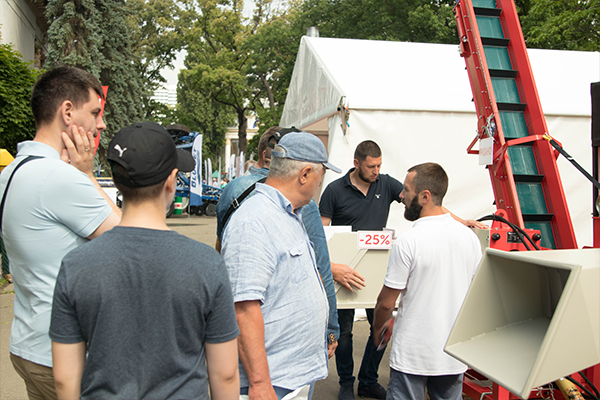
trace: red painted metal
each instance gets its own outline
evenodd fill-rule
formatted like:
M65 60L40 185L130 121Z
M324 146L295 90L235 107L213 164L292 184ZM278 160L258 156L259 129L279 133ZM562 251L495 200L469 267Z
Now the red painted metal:
M530 63L516 8L513 0L496 0L497 7L502 9L500 20L503 28L505 37L509 39L508 51L513 65L513 69L518 71L516 81L522 103L526 103L527 107L524 113L530 135L543 135L549 133L546 123ZM573 227L556 161L555 153L549 143L543 139L533 143L533 148L540 174L545 176L542 186L544 192L549 213L554 214L554 220L552 224L557 249L571 249L578 248Z
M489 169L498 212L511 222L524 229L524 224L507 150L509 146L531 142L539 173L545 177L541 184L549 214L554 214L552 226L556 248L561 249L577 248L574 231L556 162L558 154L543 136L549 134L531 68L516 8L512 0L496 0L497 8L501 9L500 20L505 38L509 39L508 50L514 70L518 71L516 81L521 102L526 104L524 114L529 133L528 137L506 142L502 126L475 14L471 0L459 0L454 9L460 43L460 54L465 60L478 119L477 124L478 133L467 149L469 154L478 154L473 148L477 140L490 136L494 137L494 154L493 163ZM464 393L473 399L502 400L514 400L519 398L495 383L480 385L479 381L490 381L485 377L473 370L469 370L463 386ZM497 232L500 236L497 241L490 240L491 247L507 250L524 250L522 244L510 243L506 239L508 228L505 224L494 221L490 234ZM600 386L600 364L583 371L596 387ZM600 247L600 216L594 219L594 247ZM552 394L557 398L563 397L559 390L554 390ZM583 381L578 375L574 373L573 378ZM532 392L532 397L540 397L537 392ZM551 387L545 391L553 391Z
M454 12L459 34L461 53L465 60L473 94L473 98L478 118L477 127L478 131L477 140L488 136L485 128L493 122L496 127L494 142L494 155L503 146L505 142L490 76L471 0L461 0L455 6ZM494 165L489 168L490 175L497 208L506 210L509 220L524 229L524 224L511 168L506 152L501 152L499 156L494 158Z
M577 248L574 231L556 162L556 154L548 142L540 138L548 132L528 57L527 52L515 6L512 0L496 0L497 7L502 9L500 20L505 37L509 39L508 51L513 65L513 69L518 71L516 82L522 103L527 104L524 114L529 130L529 134L537 139L532 146L540 174L545 176L542 185L548 212L554 215L552 226L556 247L560 249ZM489 169L497 208L506 210L510 221L524 229L524 223L511 167L506 150L506 143L493 90L492 83L471 0L460 0L455 7L455 17L459 33L461 53L465 60L478 118L478 134L476 140L490 135L490 124L495 124L494 139L494 163ZM468 153L474 153L472 142L468 149Z

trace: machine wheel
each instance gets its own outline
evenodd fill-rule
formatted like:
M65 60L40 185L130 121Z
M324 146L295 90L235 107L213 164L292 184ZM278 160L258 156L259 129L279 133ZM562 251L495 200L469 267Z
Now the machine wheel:
M172 216L174 212L175 207L175 203L174 200L173 200L169 207L166 211L166 217L168 218Z
M204 214L203 213L204 207L202 206L191 206L190 209L190 214L200 216Z
M213 217L217 215L216 210L216 204L214 203L208 203L204 211L207 216Z

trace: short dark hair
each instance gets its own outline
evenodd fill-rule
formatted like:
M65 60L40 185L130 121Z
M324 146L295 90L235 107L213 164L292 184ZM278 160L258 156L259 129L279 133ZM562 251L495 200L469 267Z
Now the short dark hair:
M89 101L89 89L93 89L101 98L104 98L101 85L97 78L89 72L70 66L61 66L49 70L40 77L34 85L30 101L35 122L38 129L41 125L50 123L54 120L57 110L64 101L68 100L72 102L77 109L85 103Z
M429 162L417 165L410 168L407 172L416 172L412 183L415 185L415 191L417 194L425 190L429 190L432 195L433 203L438 206L442 206L442 201L447 191L448 185L448 177L444 169L438 164Z
M270 151L270 147L269 149L268 144L269 140L282 128L279 126L273 126L266 130L260 138L257 150L258 152L258 160L260 160L264 151L267 150L265 154L265 158L271 158Z
M379 158L382 155L380 147L374 141L370 140L365 140L359 144L356 148L354 155L354 159L362 162L362 161L366 160L367 156L375 158Z
M162 194L162 189L166 180L166 179L156 184L143 187L130 187L119 183L113 179L117 188L122 194L124 202L134 203L138 204L142 202L155 199ZM117 175L128 179L129 175L125 168L120 165L115 163L111 163L112 176Z

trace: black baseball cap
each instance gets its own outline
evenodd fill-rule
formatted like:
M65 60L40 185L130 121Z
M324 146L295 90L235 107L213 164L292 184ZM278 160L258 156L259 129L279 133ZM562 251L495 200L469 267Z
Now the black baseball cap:
M113 181L129 187L144 187L154 185L164 181L175 168L183 172L191 172L195 167L195 161L190 152L182 149L177 149L171 136L164 128L153 122L138 122L122 129L116 134L109 145L107 158L113 167L116 163L126 170L129 176L122 176L113 172Z
M293 132L301 132L301 131L293 126L290 128L283 128L281 129L272 136L269 139L267 146L273 149L286 134Z

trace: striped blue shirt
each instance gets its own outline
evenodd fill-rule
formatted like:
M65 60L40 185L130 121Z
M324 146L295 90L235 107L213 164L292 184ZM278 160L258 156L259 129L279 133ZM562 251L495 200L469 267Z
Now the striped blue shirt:
M235 302L259 300L265 324L265 344L272 385L293 390L327 376L327 359L326 330L328 314L327 297L316 267L314 251L301 219L301 210L294 211L291 203L274 187L257 183L256 194L244 202L232 216L223 233L222 252L228 271ZM240 387L249 387L248 378L240 362Z

